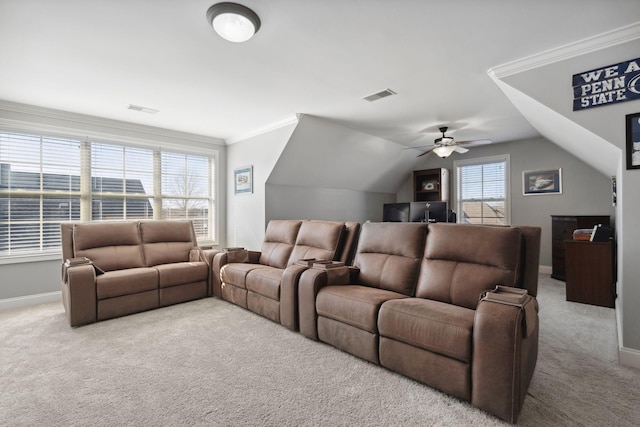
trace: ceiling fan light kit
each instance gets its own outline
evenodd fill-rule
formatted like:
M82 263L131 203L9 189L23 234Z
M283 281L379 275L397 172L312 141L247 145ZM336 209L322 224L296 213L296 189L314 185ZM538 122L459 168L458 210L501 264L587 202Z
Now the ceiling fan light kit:
M456 146L454 145L442 145L433 149L433 152L437 155L442 158L445 158L452 154L456 150Z
M244 42L250 39L260 28L261 22L257 14L252 10L240 4L229 2L223 2L212 5L207 11L206 15L208 21L219 35L226 40L237 43Z
M469 150L460 145L473 143L475 145L481 145L493 142L488 139L482 139L466 141L460 141L456 142L453 137L448 137L444 134L449 128L444 126L439 128L440 132L442 133L442 137L436 138L433 145L429 147L416 157L421 157L431 153L432 152L436 153L440 158L445 158L451 155L454 151L461 154L467 153ZM421 147L408 147L411 148L418 149Z

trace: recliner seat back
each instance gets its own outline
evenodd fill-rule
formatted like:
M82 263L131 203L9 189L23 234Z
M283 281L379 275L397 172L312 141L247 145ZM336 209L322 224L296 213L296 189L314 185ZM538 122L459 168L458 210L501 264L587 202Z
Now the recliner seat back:
M342 236L345 231L345 224L341 222L319 221L304 221L301 225L293 248L287 264L290 265L300 259L307 259L312 258L326 260L333 260L336 254Z
M146 266L150 267L165 264L184 262L188 262L190 251L197 246L196 238L190 221L140 221L140 230L144 253Z
M480 294L494 288L498 284L506 286L521 287L519 280L519 269L521 241L521 231L513 227L492 227L461 224L445 224L435 223L429 225L429 231L415 294L416 297L434 300L472 309L476 309Z
M260 264L282 269L286 268L295 244L302 221L294 220L270 220L267 226L259 260Z
M427 223L365 223L362 227L354 262L354 266L359 268L359 283L363 285L401 293L408 296L412 296L414 292L422 259L427 231Z
M123 222L121 223L99 223L73 224L73 257L87 257L97 266L105 271L121 270L123 269L145 267L145 261L137 222Z

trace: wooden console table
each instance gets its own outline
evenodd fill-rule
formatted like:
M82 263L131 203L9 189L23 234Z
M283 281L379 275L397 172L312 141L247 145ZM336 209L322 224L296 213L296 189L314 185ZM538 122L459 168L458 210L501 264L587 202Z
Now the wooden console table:
M576 229L593 228L595 224L601 224L605 226L609 226L610 222L609 216L577 215L551 215L552 219L552 272L551 277L555 279L564 281L566 280L565 261L565 250L564 241L572 238L573 231Z
M566 259L566 300L576 302L613 308L615 299L615 285L613 244L609 242L596 242L568 240L564 242Z

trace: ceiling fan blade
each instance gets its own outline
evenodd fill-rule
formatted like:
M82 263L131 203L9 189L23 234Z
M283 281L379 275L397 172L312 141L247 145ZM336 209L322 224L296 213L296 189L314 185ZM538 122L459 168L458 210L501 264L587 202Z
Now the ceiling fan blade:
M493 142L491 139L479 139L477 140L460 141L456 141L457 146L458 145L467 145L476 146L489 144Z
M455 150L453 151L455 151L462 154L467 152L470 151L466 148L456 145Z
M431 147L430 145L426 145L424 146L415 146L401 148L403 149L401 150L416 149L420 150L426 148Z
M435 147L436 146L431 146L433 147L430 147L425 151L417 156L417 157L421 157L426 155L432 152L432 151Z

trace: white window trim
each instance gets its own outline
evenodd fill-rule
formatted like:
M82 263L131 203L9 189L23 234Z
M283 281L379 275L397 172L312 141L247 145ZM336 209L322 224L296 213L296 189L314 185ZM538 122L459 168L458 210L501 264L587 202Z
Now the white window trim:
M209 213L209 220L215 231L215 239L198 239L198 245L205 247L214 247L219 245L219 237L221 233L219 220L221 207L219 201L220 181L219 164L220 152L217 148L184 146L178 142L167 142L168 138L181 138L180 132L167 132L167 136L161 128L157 135L159 140L155 141L151 139L132 137L124 137L116 134L97 132L85 132L81 129L53 126L36 123L10 120L0 117L0 130L4 132L27 133L59 138L77 139L83 141L89 140L92 142L118 144L135 147L146 148L153 148L185 154L192 154L210 157L211 178L214 185L210 185L210 191L214 193L211 198L213 206ZM5 256L0 256L0 265L40 261L59 260L62 253L61 249L34 253L27 252ZM203 143L207 138L203 137L201 141L191 137L188 133L185 142ZM135 131L137 125L133 124L125 131ZM67 116L66 112L61 112L60 116ZM215 221L212 221L211 216L215 216ZM97 119L98 123L103 119Z
M458 178L459 174L459 168L466 166L492 163L505 162L505 223L510 226L511 222L511 187L510 183L511 179L510 170L510 155L508 154L493 156L461 160L457 160L453 162L454 176L454 197L455 209L458 214L458 218L461 218L461 209L458 196L460 189L459 187L460 183Z

